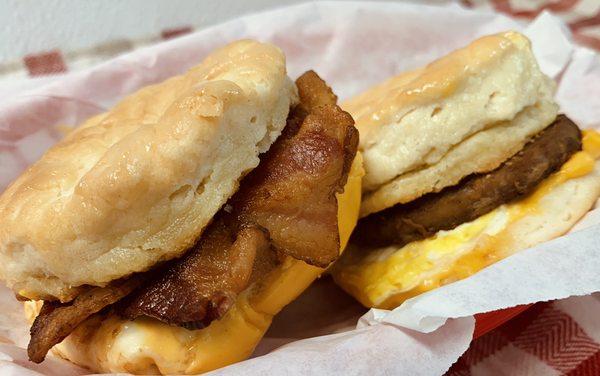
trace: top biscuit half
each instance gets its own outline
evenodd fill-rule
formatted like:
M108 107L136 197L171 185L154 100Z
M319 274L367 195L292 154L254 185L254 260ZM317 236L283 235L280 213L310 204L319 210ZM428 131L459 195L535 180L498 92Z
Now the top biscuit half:
M558 107L553 100L555 83L541 72L526 37L516 32L505 32L478 39L469 45L435 61L425 67L396 76L345 102L342 107L353 115L360 133L360 150L363 154L366 174L363 180L363 199L361 217L401 203L409 202L421 196L456 184L467 175L492 170L518 151L536 134L547 126L556 118Z

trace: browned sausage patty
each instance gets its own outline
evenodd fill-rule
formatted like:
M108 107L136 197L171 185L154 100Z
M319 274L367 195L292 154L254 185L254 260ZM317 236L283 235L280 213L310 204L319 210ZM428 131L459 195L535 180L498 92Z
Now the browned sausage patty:
M487 173L470 175L454 186L446 188L439 192L427 194L416 200L405 204L399 204L377 213L372 214L360 220L353 236L353 241L361 245L377 247L395 244L402 245L431 236L441 230L450 230L463 223L471 221L491 211L501 205L522 197L532 192L541 181L557 170L577 151L581 149L581 133L577 125L563 115L559 115L553 123L537 135L518 153L513 156L496 169Z

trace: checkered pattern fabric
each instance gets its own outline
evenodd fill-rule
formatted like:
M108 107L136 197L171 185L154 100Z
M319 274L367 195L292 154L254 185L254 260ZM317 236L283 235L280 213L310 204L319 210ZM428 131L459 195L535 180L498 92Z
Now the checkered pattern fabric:
M87 48L83 50L65 53L59 50L42 51L24 56L21 61L17 61L0 63L0 80L15 80L30 77L35 77L59 74L64 73L70 70L77 70L92 66L107 60L118 55L132 50L186 34L194 30L192 26L182 26L175 28L162 30L157 35L147 38L139 40L118 40Z
M473 341L469 349L447 372L446 376L495 375L579 375L583 376L600 375L600 321L597 316L600 311L600 295L596 294L591 296L569 298L561 301L538 303L521 314L492 331Z
M561 18L568 24L576 41L582 44L595 49L600 50L600 1L594 0L482 0L462 0L461 3L468 7L481 7L492 8L499 12L504 13L514 18L529 19L533 19L543 11L549 11Z

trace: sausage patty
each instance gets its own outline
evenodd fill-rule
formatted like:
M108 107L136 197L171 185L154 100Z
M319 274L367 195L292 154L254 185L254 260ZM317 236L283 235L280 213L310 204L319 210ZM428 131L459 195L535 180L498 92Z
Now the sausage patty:
M502 205L531 193L541 181L560 168L576 151L581 150L581 133L578 127L564 115L559 115L553 123L537 135L520 151L491 172L471 175L465 178L457 185L446 188L439 192L427 194L409 203L396 205L383 211L372 214L360 220L353 237L353 241L358 244L371 247L380 247L394 244L399 246L431 236L441 230L450 230L463 223L469 222L489 212Z

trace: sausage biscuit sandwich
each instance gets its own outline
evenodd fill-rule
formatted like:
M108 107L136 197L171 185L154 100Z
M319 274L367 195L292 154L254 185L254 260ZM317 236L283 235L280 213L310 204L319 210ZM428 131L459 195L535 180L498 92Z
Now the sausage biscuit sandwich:
M364 157L366 174L363 180L363 196L359 223L351 239L349 248L334 268L333 274L337 283L367 307L394 308L410 297L469 276L489 265L516 252L564 234L593 206L600 194L600 135L593 130L583 131L565 115L558 114L558 106L553 99L555 83L540 71L527 38L514 31L484 37L424 67L389 79L342 105L354 117L361 136L359 149Z

